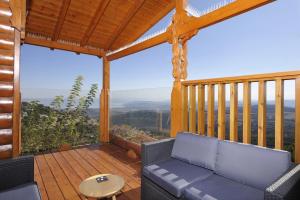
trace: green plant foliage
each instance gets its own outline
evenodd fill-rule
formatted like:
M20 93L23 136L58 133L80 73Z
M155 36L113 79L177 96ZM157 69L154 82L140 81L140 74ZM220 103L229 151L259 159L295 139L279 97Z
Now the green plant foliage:
M75 81L66 102L67 103L66 108L63 108L64 102L64 96L56 96L49 106L44 106L37 101L25 102L22 103L22 149L23 153L34 153L46 151L59 148L63 144L68 144L72 146L75 146L83 144L90 144L98 142L98 128L99 124L97 120L90 118L87 113L95 98L98 88L96 84L92 85L86 97L81 95L83 76L78 76Z

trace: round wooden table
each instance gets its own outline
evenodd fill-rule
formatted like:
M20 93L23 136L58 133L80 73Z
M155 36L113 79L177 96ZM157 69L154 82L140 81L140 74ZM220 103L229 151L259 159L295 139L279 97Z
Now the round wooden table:
M116 194L124 187L124 183L125 183L123 178L119 176L110 174L100 174L88 178L81 182L79 186L79 190L84 196L94 198L98 198L98 199L110 197L114 200L116 200ZM97 182L97 178L103 177L103 176L107 177L107 180L102 182Z

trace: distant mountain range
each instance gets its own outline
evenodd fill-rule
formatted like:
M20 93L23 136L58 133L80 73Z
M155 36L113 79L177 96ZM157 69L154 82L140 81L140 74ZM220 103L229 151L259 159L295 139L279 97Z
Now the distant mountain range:
M110 105L112 109L116 109L143 110L170 110L170 104L171 88L167 87L162 87L160 88L149 88L141 89L127 90L111 91L111 100ZM22 97L23 101L28 101L37 100L41 103L45 105L50 105L55 96L63 95L66 99L70 91L62 89L37 89L39 88L30 89L22 88ZM295 107L295 100L285 100L285 107ZM99 108L99 98L96 98L91 108ZM269 100L268 103L270 106L275 104L274 100ZM86 95L88 91L84 90L81 95ZM256 105L258 101L252 101L252 105ZM229 106L229 100L226 105ZM242 102L239 102L239 105L242 105ZM96 95L99 96L99 94ZM217 101L216 104L217 107Z

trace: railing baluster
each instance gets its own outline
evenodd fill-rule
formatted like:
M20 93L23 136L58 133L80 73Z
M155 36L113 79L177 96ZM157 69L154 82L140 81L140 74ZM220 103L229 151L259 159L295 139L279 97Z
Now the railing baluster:
M183 131L188 131L188 86L183 86L182 90L183 98L183 103L182 101L183 107L183 116L182 114L183 120L182 119L183 124Z
M198 133L202 135L206 134L205 133L205 86L203 85L198 85Z
M300 78L297 78L295 82L295 161L296 163L300 163Z
M284 136L283 138L284 119L284 81L280 79L279 79L277 80L276 81L276 90L275 95L276 93L275 100L275 148L278 149L283 149L283 142Z
M225 140L225 130L226 112L226 108L225 91L225 84L219 84L218 87L218 138L222 140Z
M258 107L258 145L261 146L266 146L266 82L264 81L259 81L259 88Z
M189 103L190 101L189 106L189 131L192 132L196 132L196 89L194 85L192 85L191 87L190 85L189 92Z
M214 135L214 105L215 105L214 101L215 97L214 99L215 92L214 91L214 86L213 84L209 84L208 87L208 102L207 121L207 135L211 137L215 136Z
M237 141L238 139L238 96L237 83L231 83L230 86L230 140L233 141Z
M251 142L251 82L247 82L249 81L243 83L243 143L250 144Z

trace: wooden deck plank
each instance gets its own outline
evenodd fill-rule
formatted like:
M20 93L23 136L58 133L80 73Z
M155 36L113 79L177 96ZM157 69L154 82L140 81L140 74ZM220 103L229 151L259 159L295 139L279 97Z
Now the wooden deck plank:
M36 159L34 159L34 173L35 181L37 182L38 186L41 196L42 199L44 200L48 200L48 196L46 191L45 186L42 179L39 169L39 167L37 163Z
M64 195L65 199L72 200L80 200L80 196L79 195L72 186L68 179L53 156L52 154L45 154L44 156L53 175L56 180L57 183L61 190L63 195Z
M35 156L35 179L40 189L41 195L43 200L62 199L70 199L74 200L85 199L85 197L80 194L78 187L82 180L94 175L105 173L116 174L122 176L126 183L121 193L117 197L118 200L136 200L140 199L140 173L141 163L139 159L131 159L126 156L126 151L119 147L114 145L109 144L100 146L94 145L72 150ZM92 197L87 199L92 200Z
M84 149L86 148L82 149L78 149L76 150L81 156L85 158L86 161L90 163L93 167L98 170L99 174L104 173L114 173L110 167L108 168L102 165L104 163L102 161L98 162L98 161L88 154L89 153L88 149ZM122 190L123 194L129 199L140 199L138 198L134 198L130 197L132 196L130 192L133 189L127 184L125 184L124 188ZM120 173L116 174L119 175L119 174Z
M54 158L55 158L59 165L66 175L70 181L73 187L77 193L78 194L80 195L81 199L85 199L86 198L82 195L81 194L79 190L79 186L82 181L82 180L72 168L70 165L64 158L61 154L61 153L57 152L59 153L53 153Z
M57 184L55 179L43 155L39 155L35 157L39 167L40 173L46 189L48 196L49 200L64 200L64 198L62 193L58 185Z
M90 176L92 176L98 174L98 171L87 162L85 161L83 157L81 157L75 150L71 150L69 151L68 151L70 155L74 158L81 167L85 169Z

